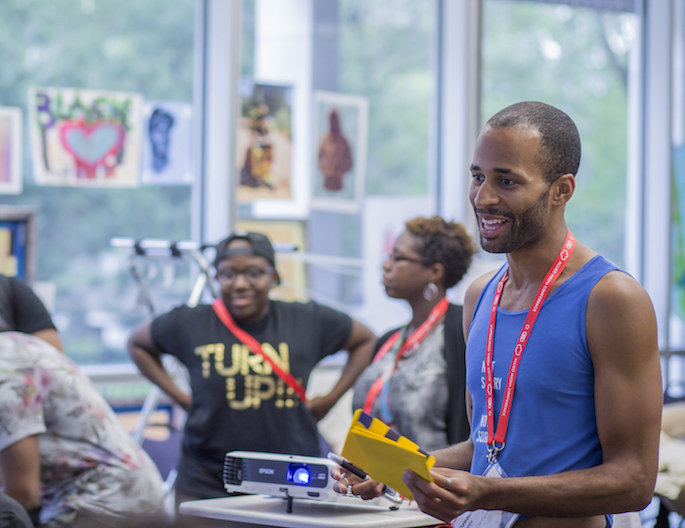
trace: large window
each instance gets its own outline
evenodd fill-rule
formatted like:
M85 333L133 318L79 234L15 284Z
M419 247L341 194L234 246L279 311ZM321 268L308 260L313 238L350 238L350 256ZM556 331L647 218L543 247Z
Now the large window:
M307 204L299 214L275 214L269 209L240 205L238 221L259 220L296 221L304 231L307 272L304 295L358 316L377 331L385 330L403 319L393 308L404 309L400 302L381 309L376 303L388 301L380 286L380 261L398 230L387 230L386 240L381 235L387 225L375 219L393 220L393 226L417 213L417 202L422 214L429 214L435 209L430 197L435 149L433 143L436 89L437 2L402 0L340 0L285 3L281 0L256 0L244 4L243 20L249 20L255 30L242 33L248 39L243 47L241 72L253 79L292 87L294 112L293 147L293 173L296 179L305 176L307 193L316 173L317 130L310 129L318 91L364 101L368 106L368 123L365 133L366 160L360 160L364 174L364 196L355 209L343 211ZM302 68L311 57L311 68ZM381 196L386 202L376 202Z
M636 145L629 145L629 112L636 107L631 99L637 90L630 83L639 64L639 16L633 11L625 11L635 2L595 2L596 8L572 6L590 2L562 1L549 2L498 0L486 0L484 4L482 36L482 118L486 119L504 106L520 100L538 100L560 107L572 117L578 126L582 138L583 151L575 195L567 207L567 218L569 226L577 237L621 266L626 266L626 214L635 215L636 211L629 206L628 182L638 168L629 161L629 152L636 152ZM602 5L613 10L601 10Z
M356 0L341 0L339 10L340 52L337 71L337 89L345 93L359 94L369 98L370 114L368 161L366 191L367 195L404 196L425 196L429 193L430 160L434 153L430 148L432 106L437 73L434 67L437 19L435 2L416 2L409 0L396 0L392 2Z
M277 207L257 207L245 202L236 208L238 221L294 222L302 230L307 268L299 294L354 313L379 332L403 320L401 302L388 307L379 282L379 263L403 219L436 211L437 124L439 85L439 2L402 0L242 0L241 78L292 87L293 178L307 180L315 171L314 96L320 91L364 99L369 107L364 168L364 198L354 212L305 206L294 212ZM80 363L126 362L125 340L131 327L149 315L129 272L129 252L109 246L111 237L187 239L191 236L191 186L144 186L133 189L116 189L40 186L34 182L29 152L27 93L31 85L137 92L146 99L193 102L195 0L164 1L56 0L49 2L11 0L0 5L0 24L5 24L0 92L0 105L24 108L24 193L2 196L2 204L19 205L36 211L37 241L37 286L54 291L53 312L69 353ZM620 265L629 265L626 218L638 214L630 200L630 183L640 168L631 159L629 112L634 110L637 91L632 80L639 67L639 19L630 0L595 2L595 9L580 1L484 0L482 6L481 118L515 101L536 98L566 109L579 125L584 148L576 195L569 205L567 219L576 235ZM159 260L140 264L158 312L185 300L191 288L190 262ZM225 177L209 171L207 178ZM212 112L223 111L212 102Z
M163 1L75 0L31 1L12 0L0 3L2 70L0 77L0 106L22 107L24 119L23 194L2 196L1 203L32 209L36 216L37 245L36 288L39 292L53 292L46 296L69 356L82 364L128 361L124 343L130 327L150 314L138 302L138 291L128 271L128 251L110 247L111 237L186 239L190 236L190 185L147 186L130 189L37 186L34 180L29 150L28 91L31 86L137 92L146 99L193 103L194 0ZM145 273L161 277L158 302L181 302L189 287L187 266L145 266Z

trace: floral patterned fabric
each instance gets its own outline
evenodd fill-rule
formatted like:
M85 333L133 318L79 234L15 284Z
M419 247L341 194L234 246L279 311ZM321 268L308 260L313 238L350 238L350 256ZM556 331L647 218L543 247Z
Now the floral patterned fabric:
M20 440L32 435L38 435L40 457L42 502L41 525L56 526L64 520L74 517L74 513L100 517L119 517L133 513L159 510L163 500L162 481L156 466L123 428L111 408L88 379L67 356L38 338L14 332L0 333L0 451Z

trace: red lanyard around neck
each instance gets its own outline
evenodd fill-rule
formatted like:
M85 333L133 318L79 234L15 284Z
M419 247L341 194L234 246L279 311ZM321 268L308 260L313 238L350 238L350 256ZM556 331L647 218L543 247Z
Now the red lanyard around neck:
M257 340L252 336L238 327L223 303L222 299L218 298L213 301L212 306L216 314L225 326L244 344L248 346L253 353L261 357L270 364L275 374L285 382L300 398L305 403L307 402L305 390L297 381L291 373L286 371L282 368L270 357L265 353Z
M449 302L445 296L432 309L427 319L415 330L409 336L398 350L396 354L392 374L397 369L397 365L400 359L409 351L422 341L444 314L449 306ZM381 375L372 385L366 396L363 409L369 415L373 404L381 390L386 377ZM382 359L395 345L402 334L402 330L398 330L385 342L373 359L373 364Z
M504 286L508 278L508 269L503 275L497 286L493 301L489 320L485 354L485 378L486 382L485 391L486 396L488 461L494 464L499 453L504 447L518 370L523 353L532 330L543 304L549 293L551 287L563 271L574 250L576 241L569 230L561 250L546 275L529 310L513 352L505 387L496 432L494 425L494 402L493 359L495 326L498 308Z

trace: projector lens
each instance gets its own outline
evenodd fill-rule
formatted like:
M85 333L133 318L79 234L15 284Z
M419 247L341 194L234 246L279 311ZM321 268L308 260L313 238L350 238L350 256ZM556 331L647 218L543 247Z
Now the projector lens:
M310 483L311 476L309 468L303 464L291 464L288 473L288 480L296 484L305 485Z
M294 476L294 480L296 483L305 484L309 483L310 477L309 472L307 468L300 468L295 471Z

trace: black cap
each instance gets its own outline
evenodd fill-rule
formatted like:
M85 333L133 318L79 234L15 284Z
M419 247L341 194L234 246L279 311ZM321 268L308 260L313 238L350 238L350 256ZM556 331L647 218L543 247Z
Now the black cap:
M236 231L228 237L219 242L216 246L216 250L214 263L215 268L221 260L237 255L250 255L263 257L268 261L271 266L275 267L275 253L272 245L268 237L262 233L243 231ZM235 239L243 239L248 241L251 245L251 249L244 248L238 249L228 249L229 244Z

